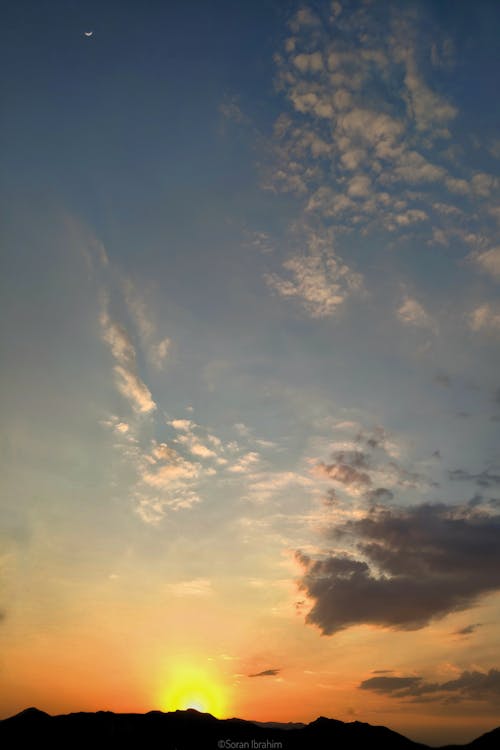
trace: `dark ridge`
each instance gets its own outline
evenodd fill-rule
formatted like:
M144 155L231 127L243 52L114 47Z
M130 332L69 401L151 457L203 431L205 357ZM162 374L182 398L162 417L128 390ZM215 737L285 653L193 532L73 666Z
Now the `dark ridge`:
M30 707L25 709L18 714L5 720L8 721L35 721L44 720L52 718L49 714L34 707Z
M380 750L426 750L428 746L415 742L383 726L375 726L357 721L347 723L321 716L307 725L275 722L254 722L236 718L218 719L211 715L192 709L171 712L151 711L145 714L116 714L110 711L82 712L53 716L34 708L29 708L14 716L0 721L0 747L35 747L66 748L89 747L93 750L100 748L147 748L160 747L164 750L229 750L233 748L270 748L274 750L351 750L356 747ZM500 746L500 727L465 745L448 746L441 750L497 750Z
M464 750L465 747L468 750L488 750L495 747L500 748L500 726L484 734L472 741L467 745L448 745L441 748L438 750Z

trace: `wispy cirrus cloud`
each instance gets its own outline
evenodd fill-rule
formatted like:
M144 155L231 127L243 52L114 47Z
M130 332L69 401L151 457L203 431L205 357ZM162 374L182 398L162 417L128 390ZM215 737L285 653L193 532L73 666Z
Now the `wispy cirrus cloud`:
M171 338L167 337L159 338L157 335L157 327L153 321L144 298L139 292L136 286L130 278L123 281L124 298L130 315L135 325L148 359L154 367L161 370L171 349L172 343Z
M129 402L136 412L148 414L157 408L149 389L140 377L137 370L136 352L131 340L125 328L111 319L107 310L107 305L105 302L100 316L101 334L103 339L108 346L115 361L114 369L115 381L118 390Z

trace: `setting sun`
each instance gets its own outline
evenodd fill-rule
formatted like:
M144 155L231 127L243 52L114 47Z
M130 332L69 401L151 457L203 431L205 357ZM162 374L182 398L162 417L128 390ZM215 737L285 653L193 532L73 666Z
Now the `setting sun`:
M223 687L219 685L213 675L200 669L188 666L182 666L173 670L169 680L169 686L161 696L161 707L163 711L184 710L191 708L220 717L224 714L226 705L225 694Z

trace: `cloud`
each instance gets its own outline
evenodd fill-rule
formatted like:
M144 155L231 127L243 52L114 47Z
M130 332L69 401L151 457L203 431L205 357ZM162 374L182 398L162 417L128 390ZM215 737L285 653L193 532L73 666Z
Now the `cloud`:
M171 339L167 337L155 344L151 344L149 353L151 362L159 369L162 369L165 361L171 349L172 345Z
M416 327L425 328L433 328L433 324L429 315L418 301L413 298L406 296L403 302L397 311L397 316L402 323Z
M196 578L196 579L169 584L167 585L167 589L173 596L182 598L189 597L196 597L205 598L211 596L213 593L213 589L211 581L205 578Z
M339 258L331 250L311 253L307 255L299 255L291 257L283 263L284 269L290 272L291 278L285 279L275 273L266 274L265 279L268 285L280 295L285 298L297 298L309 315L313 318L325 318L333 315L351 293L358 291L362 288L362 276L354 272Z
M194 479L198 476L200 467L196 464L189 461L182 457L176 450L164 443L160 443L155 445L150 458L153 466L145 470L142 476L143 481L150 486L157 488L167 488L182 480Z
M318 15L303 7L290 23L291 34L276 54L277 84L284 105L275 122L271 154L265 161L264 185L270 190L294 193L297 199L298 222L313 228L316 234L326 236L335 227L335 247L318 253L292 248L281 269L273 268L264 278L270 289L281 297L298 302L310 317L318 319L334 316L362 282L349 257L357 242L365 247L367 234L382 231L391 233L394 242L406 237L439 247L470 245L473 235L478 242L473 257L478 268L500 279L500 254L495 235L483 213L500 210L493 204L500 185L496 176L467 166L467 161L442 144L450 139L459 112L455 103L436 86L453 66L453 40L429 38L427 9L359 3L342 12ZM437 332L437 326L420 302L409 296L401 302L396 314L403 324ZM495 316L482 317L482 327L500 328ZM441 72L426 81L429 64ZM308 23L300 22L301 17L315 19ZM466 217L469 230L462 227Z
M217 456L216 452L209 448L198 440L195 439L190 443L189 448L192 454L199 457L204 458L213 458Z
M457 108L429 88L419 75L413 51L407 48L403 53L403 48L399 48L399 52L404 61L406 69L405 82L407 93L408 114L414 119L417 130L422 131L434 130L440 127L439 133L441 137L447 137L450 133L442 127L457 116Z
M394 698L401 699L408 698L412 701L427 701L430 695L434 695L437 701L449 701L451 697L456 703L464 700L487 701L496 704L500 703L500 671L494 667L487 672L475 671L464 671L455 679L439 683L433 683L425 682L421 676L401 677L380 677L370 678L364 681L359 685L359 689L373 691Z
M359 469L356 466L346 462L341 459L337 459L335 463L327 464L320 462L313 469L315 474L329 478L338 482L346 487L353 487L357 489L361 487L366 487L371 485L371 478L366 472Z
M385 502L391 501L394 497L394 493L386 488L380 487L373 490L368 490L365 494L366 499L373 503L378 504Z
M101 313L100 320L102 338L107 344L116 363L114 367L115 381L118 390L129 402L135 411L142 413L148 413L157 408L149 389L139 376L137 370L135 349L125 328L111 319L105 308Z
M255 472L251 474L248 490L248 497L257 502L264 502L268 500L278 493L287 490L288 493L292 487L301 487L305 489L309 489L313 483L311 479L296 472L288 471L276 471L274 472Z
M169 423L174 429L184 431L190 431L194 424L191 420L187 419L172 419Z
M273 676L277 676L281 671L281 669L272 668L274 669L269 669L253 674L247 675L250 677L258 677Z
M485 487L492 487L500 485L500 474L491 473L488 469L478 473L472 473L462 469L456 469L448 472L449 478L456 481L474 481L478 486Z
M439 504L424 504L403 508L374 507L363 517L334 526L329 531L331 538L349 544L352 554L333 552L316 560L298 551L297 559L305 571L298 585L314 603L305 621L319 627L323 633L329 635L356 624L371 624L405 630L422 628L435 618L471 607L481 595L500 589L500 548L497 542L500 529L500 516L476 508Z
M228 467L228 471L238 474L245 474L254 469L260 460L260 455L258 452L250 451L245 454L238 459L236 463Z
M423 475L408 470L399 463L399 449L380 425L367 433L360 430L353 441L343 441L332 446L342 448L331 453L332 461L319 460L313 463L311 471L314 475L332 480L336 485L336 490L340 490L352 498L363 497L371 503L377 504L390 501L395 497L391 488L412 488L429 484ZM332 497L326 502L331 505Z
M293 64L303 73L310 72L312 73L321 71L323 68L323 58L320 52L316 52L309 54L303 54L296 55L293 59Z
M482 623L474 623L454 631L453 635L463 636L467 636L473 634L478 628L482 626Z
M500 279L500 247L495 247L482 252L474 253L471 258L479 267L484 272L496 279Z
M476 308L469 314L468 319L469 326L472 330L477 332L482 331L489 333L497 334L500 330L500 304L484 303Z
M381 676L367 679L360 684L358 688L365 690L371 690L385 694L389 694L400 691L410 689L418 685L422 679L421 677L396 677L398 676L388 677Z
M131 402L136 411L143 413L148 413L155 409L156 405L152 398L150 390L140 378L136 372L120 365L116 365L114 369L116 376L116 384L119 391L125 398Z
M171 349L172 343L171 339L166 337L158 341L157 339L156 326L153 321L143 298L139 293L130 279L126 279L123 284L126 305L130 315L136 327L140 339L141 345L144 349L149 360L156 368L161 370L168 355Z
M219 110L224 119L237 123L241 123L246 122L247 119L243 113L239 105L236 97L232 97L227 99L219 105Z
M203 469L202 464L188 460L170 445L153 440L150 452L142 452L137 460L139 477L135 492L136 513L147 523L156 524L160 522L168 510L176 511L189 509L202 500L197 491L197 485L201 477L209 471Z

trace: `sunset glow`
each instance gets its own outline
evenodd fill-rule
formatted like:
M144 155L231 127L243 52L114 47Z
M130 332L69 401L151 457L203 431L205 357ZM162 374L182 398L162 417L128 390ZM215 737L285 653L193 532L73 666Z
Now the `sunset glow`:
M185 709L261 722L313 722L319 716L384 726L431 746L466 743L497 726L500 706L500 100L500 3L487 0L193 0L19 1L6 4L1 50L2 108L0 331L0 720L32 707L53 714L79 712L154 713L151 721L184 724L184 714L160 715Z
M191 708L201 712L207 712L218 718L223 718L225 714L226 704L224 697L224 689L217 682L213 675L196 668L187 666L173 668L168 679L165 694L160 696L160 704L163 711L183 710Z

